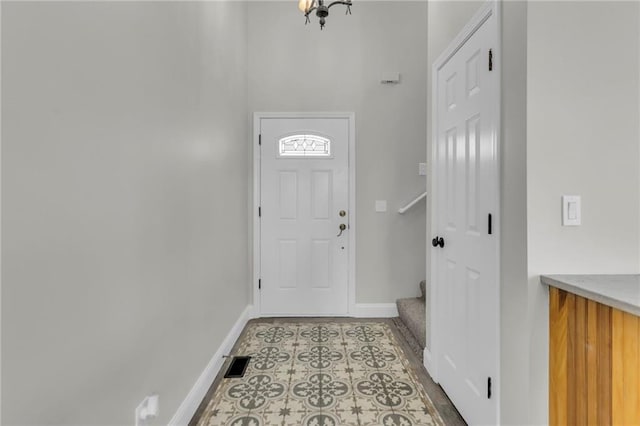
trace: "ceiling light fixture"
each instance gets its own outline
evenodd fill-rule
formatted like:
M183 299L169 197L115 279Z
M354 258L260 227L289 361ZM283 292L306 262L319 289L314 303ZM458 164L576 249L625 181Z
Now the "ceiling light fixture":
M347 6L346 13L344 14L351 14L351 10L352 0L339 0L331 2L327 5L325 5L325 0L299 0L299 9L303 12L306 19L305 25L310 22L309 16L315 9L316 15L319 19L321 31L324 27L326 22L325 18L329 15L329 8L335 5L340 4Z

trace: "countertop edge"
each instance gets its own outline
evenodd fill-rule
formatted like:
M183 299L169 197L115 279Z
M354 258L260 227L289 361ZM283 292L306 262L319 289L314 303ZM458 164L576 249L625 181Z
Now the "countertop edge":
M545 285L567 291L577 295L628 313L636 316L640 316L640 307L617 299L612 298L600 293L591 291L575 285L559 280L547 275L541 275L540 278L541 283Z

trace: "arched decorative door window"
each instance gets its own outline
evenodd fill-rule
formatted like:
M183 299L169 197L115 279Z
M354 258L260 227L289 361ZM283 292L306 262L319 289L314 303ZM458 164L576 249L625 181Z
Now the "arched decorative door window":
M331 141L327 138L321 136L309 134L297 134L281 138L278 142L278 157L331 157Z

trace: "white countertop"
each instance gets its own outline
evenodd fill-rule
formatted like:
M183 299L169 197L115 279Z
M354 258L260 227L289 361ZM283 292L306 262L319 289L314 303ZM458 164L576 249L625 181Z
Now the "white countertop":
M541 282L546 285L558 288L632 314L640 317L640 275L547 275L541 277Z

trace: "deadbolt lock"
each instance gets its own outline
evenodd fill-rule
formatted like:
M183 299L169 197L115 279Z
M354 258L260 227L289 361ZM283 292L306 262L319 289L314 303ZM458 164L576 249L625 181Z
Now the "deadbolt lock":
M340 217L344 217L346 215L346 211L344 210L340 210L339 215Z

